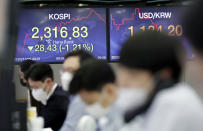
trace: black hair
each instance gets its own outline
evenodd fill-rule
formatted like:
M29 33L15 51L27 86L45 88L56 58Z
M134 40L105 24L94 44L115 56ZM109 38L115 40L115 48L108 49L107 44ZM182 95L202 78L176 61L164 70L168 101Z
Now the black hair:
M70 84L69 94L75 94L82 90L93 91L101 91L104 84L110 83L114 83L115 81L115 75L112 69L109 64L104 61L102 61L94 59L90 59L86 61L85 62L78 71L77 70Z
M193 3L193 5L189 8L188 9L184 14L185 14L184 18L182 19L183 27L184 34L189 41L192 45L197 51L202 52L203 50L202 30L203 30L203 13L203 1L201 0L196 1L194 0Z
M49 64L43 63L39 63L32 65L28 71L25 76L26 80L30 79L29 78L33 80L34 81L39 81L44 82L46 78L52 78L50 79L54 80L53 71Z
M28 71L31 66L36 63L35 61L31 60L27 60L23 61L20 65L20 68L21 72L26 73L26 71Z
M73 51L67 54L66 53L65 59L70 58L68 57L78 56L80 58L80 62L81 64L88 59L93 58L93 56L87 52L83 50L75 50L77 51Z
M135 35L133 39L133 37L124 43L122 50L121 48L120 57L120 64L126 67L133 69L142 69L147 70L155 74L156 72L160 71L160 70L168 67L168 68L172 69L173 76L171 77L175 80L178 80L181 73L181 68L178 57L177 56L177 47L179 47L182 45L181 41L174 37L168 36L167 34L158 32L156 31L143 31L145 32L140 32Z

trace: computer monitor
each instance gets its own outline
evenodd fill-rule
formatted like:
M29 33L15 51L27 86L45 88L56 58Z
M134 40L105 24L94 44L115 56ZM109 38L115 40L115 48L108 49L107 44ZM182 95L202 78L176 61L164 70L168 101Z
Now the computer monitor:
M52 7L42 8L23 8L20 13L19 20L19 27L15 61L18 63L23 61L27 59L31 59L37 62L60 63L64 61L64 56L69 52L76 50L84 50L94 55L98 59L107 60L106 37L106 8L86 8Z
M136 32L148 30L154 30L162 32L164 31L168 33L169 36L176 36L181 38L185 47L187 52L188 58L192 58L193 57L190 46L187 41L183 35L183 29L181 23L182 14L186 8L184 7L167 7L163 6L165 7L145 7L123 8L110 8L109 20L110 28L110 60L113 61L118 61L120 57L119 58L119 53L121 49L123 44L130 36L133 37Z

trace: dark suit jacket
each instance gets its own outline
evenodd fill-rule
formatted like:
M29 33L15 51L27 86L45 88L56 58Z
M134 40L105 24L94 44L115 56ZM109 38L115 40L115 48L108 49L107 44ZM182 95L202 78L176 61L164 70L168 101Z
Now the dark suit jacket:
M54 92L48 100L46 105L42 105L41 110L39 114L39 116L42 116L44 118L45 122L45 128L49 127L53 129L54 131L58 131L61 127L62 126L66 116L68 105L69 107L69 97L67 93L61 88L63 87L58 86L57 87Z

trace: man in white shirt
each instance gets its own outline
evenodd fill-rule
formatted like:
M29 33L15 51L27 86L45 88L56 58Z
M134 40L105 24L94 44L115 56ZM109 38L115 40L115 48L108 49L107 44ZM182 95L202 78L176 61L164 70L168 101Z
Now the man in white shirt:
M79 94L81 98L85 103L85 108L82 110L86 110L88 115L92 116L95 121L96 124L91 125L88 121L89 120L80 121L83 123L77 123L80 125L84 125L84 127L80 127L80 131L84 131L88 130L86 128L90 129L96 125L97 129L94 131L118 131L122 126L123 121L122 117L122 113L119 109L115 103L117 98L117 88L115 82L115 76L113 70L109 64L104 61L95 60L93 59L86 61L75 74L70 84L72 90L68 90L70 94L75 94L75 93Z
M181 83L179 80L182 68L178 58L176 55L176 51L182 51L181 43L177 38L170 37L166 34L154 31L147 31L136 34L135 39L129 39L124 45L121 51L120 56L120 69L118 77L118 82L122 89L121 95L126 97L120 97L120 106L125 105L124 111L126 111L125 118L126 124L120 131L189 131L198 131L203 129L203 105L198 95L194 92L192 88L185 83Z
M83 63L85 61L89 59L93 59L93 56L86 52L82 50L77 50L79 51L74 51L69 53L65 56L65 60L62 66L61 76L62 88L66 91L67 91L71 88L69 85L75 73L80 67ZM85 103L81 100L79 95L75 94L77 95L70 95L70 105L68 109L67 110L67 115L63 125L60 131L75 131L78 123L81 118L85 115L87 114L85 109Z

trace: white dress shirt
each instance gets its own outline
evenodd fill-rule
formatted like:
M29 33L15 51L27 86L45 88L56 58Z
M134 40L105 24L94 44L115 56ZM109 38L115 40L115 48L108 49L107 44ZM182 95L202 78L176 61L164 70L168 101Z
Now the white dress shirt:
M87 114L86 110L85 109L85 104L81 99L79 95L77 95L73 97L69 106L68 112L67 113L66 118L62 127L60 130L61 131L75 131L79 121L83 116Z
M193 89L188 85L184 83L181 83L176 85L172 88L161 91L155 98L155 99L152 105L146 114L137 117L132 121L124 126L121 130L122 131L202 131L203 129L203 105L201 100Z

